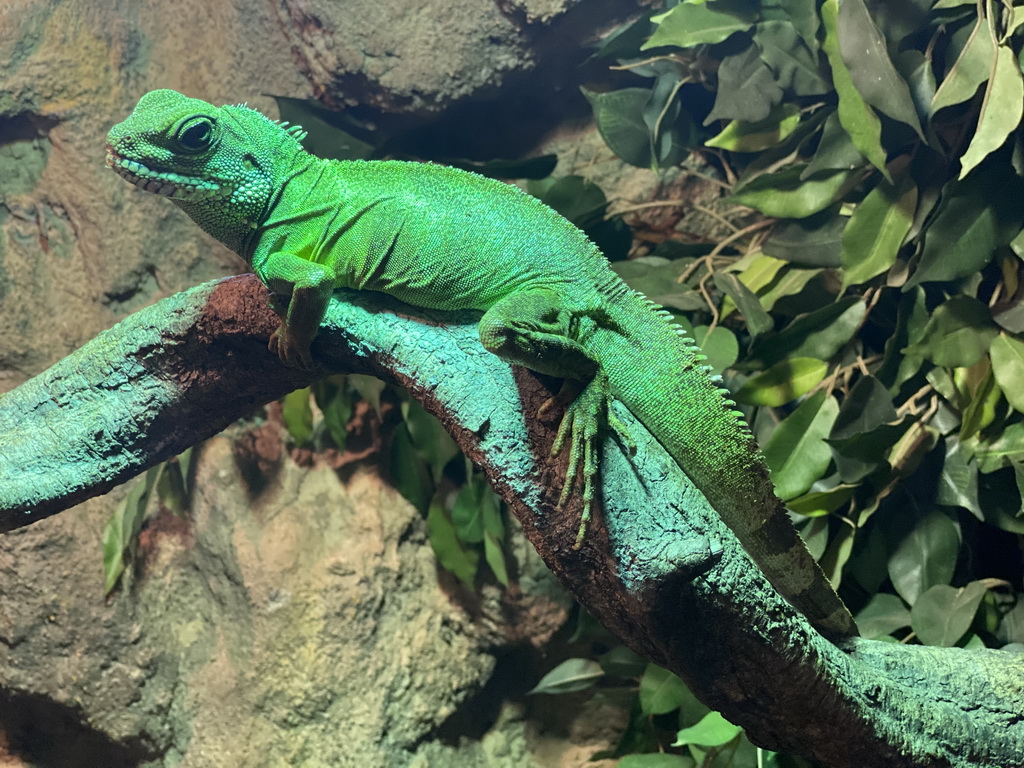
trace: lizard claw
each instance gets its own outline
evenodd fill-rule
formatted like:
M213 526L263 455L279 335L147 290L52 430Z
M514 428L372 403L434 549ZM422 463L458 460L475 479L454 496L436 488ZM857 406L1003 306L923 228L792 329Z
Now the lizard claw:
M619 438L632 452L636 445L626 432L623 423L610 411L611 395L608 377L600 371L567 408L561 422L550 455L558 455L569 440L569 460L565 481L556 507L563 508L576 484L576 478L582 464L583 484L583 507L579 529L573 548L578 549L582 544L591 515L595 492L595 480L599 464L598 454L601 435L605 426L611 427Z
M304 346L298 343L288 331L286 326L283 322L271 336L268 345L268 349L279 357L286 366L303 370L310 370L313 366L308 344Z

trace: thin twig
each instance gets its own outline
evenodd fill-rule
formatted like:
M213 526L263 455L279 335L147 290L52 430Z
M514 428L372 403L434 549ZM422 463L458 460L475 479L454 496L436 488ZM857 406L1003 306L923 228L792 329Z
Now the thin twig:
M908 413L916 416L918 407L918 401L929 394L934 393L934 389L931 384L925 384L897 409L897 415L901 418Z
M736 231L732 234L720 241L714 248L708 256L713 257L717 256L727 247L732 243L747 235L769 227L775 223L775 219L770 218L763 219Z
M652 201L644 203L633 204L621 209L609 209L610 215L622 215L650 208L680 206L685 205L691 201L681 200L672 200Z
M692 204L694 209L714 219L734 233L739 232L739 227L738 227L719 213L695 202Z
M706 284L709 278L713 276L714 272L710 270L703 276L698 284L698 289L708 306L712 314L712 320L709 324L707 334L710 334L716 328L720 318L718 310L711 299L709 290Z
M682 64L684 63L677 56L669 55L659 55L642 60L620 65L609 66L609 70L614 71L626 71L660 61L671 61Z
M697 171L683 168L682 172L686 175L695 177L716 185L728 191L732 191L732 187L727 183L708 174Z

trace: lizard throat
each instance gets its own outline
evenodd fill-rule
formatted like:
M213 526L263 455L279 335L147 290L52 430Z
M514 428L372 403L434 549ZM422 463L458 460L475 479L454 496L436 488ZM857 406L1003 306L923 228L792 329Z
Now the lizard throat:
M138 162L121 156L107 146L106 166L137 188L172 199L195 202L228 197L233 193L230 187L206 180L187 176L173 172L152 169Z

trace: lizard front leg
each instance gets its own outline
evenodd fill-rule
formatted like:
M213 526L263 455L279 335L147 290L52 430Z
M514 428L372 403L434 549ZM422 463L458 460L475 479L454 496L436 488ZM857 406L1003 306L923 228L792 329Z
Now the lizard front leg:
M302 258L292 253L279 251L272 253L256 271L258 276L271 291L291 296L285 317L270 339L269 349L277 354L284 363L292 367L307 369L313 366L309 349L322 321L334 287L334 275L324 266Z
M552 455L558 455L568 439L570 444L567 474L558 503L559 508L567 501L581 466L583 475L583 510L575 547L581 545L591 513L598 462L598 444L605 428L610 425L627 445L633 445L623 426L610 410L612 396L608 379L598 360L581 342L581 337L593 331L594 320L583 313L572 311L555 291L544 287L516 292L494 304L479 322L479 333L484 347L506 360L545 374L566 379L566 387L572 382L582 383L583 387L566 409L552 448ZM550 401L541 408L541 413L554 404ZM565 389L555 401L564 398Z

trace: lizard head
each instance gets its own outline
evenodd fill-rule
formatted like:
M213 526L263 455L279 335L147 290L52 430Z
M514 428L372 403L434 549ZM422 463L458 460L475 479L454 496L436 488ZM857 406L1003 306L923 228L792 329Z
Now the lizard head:
M218 107L170 90L155 90L143 96L130 116L108 131L106 165L135 187L167 197L189 214L204 229L241 254L253 229L261 223L278 183L301 151L301 128L287 128L242 105Z

